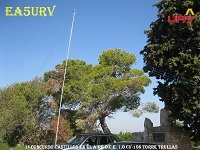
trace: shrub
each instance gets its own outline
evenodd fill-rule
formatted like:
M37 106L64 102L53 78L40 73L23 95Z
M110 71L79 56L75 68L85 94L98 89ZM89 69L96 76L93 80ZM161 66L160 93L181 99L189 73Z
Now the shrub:
M123 132L121 130L119 134L117 134L120 139L120 140L125 141L132 141L132 133L130 132Z
M0 140L0 150L9 150L9 148L8 144L3 142L3 141Z

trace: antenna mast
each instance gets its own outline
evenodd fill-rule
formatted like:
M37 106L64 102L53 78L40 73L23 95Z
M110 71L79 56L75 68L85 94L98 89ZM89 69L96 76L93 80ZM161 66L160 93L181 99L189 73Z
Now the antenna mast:
M73 16L71 28L69 40L68 45L67 58L65 62L65 68L63 80L62 84L62 88L60 102L58 114L57 126L56 130L55 145L55 146L57 145L58 135L59 126L60 120L60 113L62 105L62 101L63 97L64 87L66 75L67 66L69 54L71 42L73 30L74 23L75 13L75 8L73 11Z

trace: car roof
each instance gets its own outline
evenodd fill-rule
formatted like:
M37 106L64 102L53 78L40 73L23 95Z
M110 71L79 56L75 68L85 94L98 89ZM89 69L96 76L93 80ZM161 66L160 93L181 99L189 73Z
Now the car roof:
M87 135L89 136L92 135L92 136L97 135L112 135L116 136L116 135L111 133L107 134L101 133L83 133L79 134L76 135Z

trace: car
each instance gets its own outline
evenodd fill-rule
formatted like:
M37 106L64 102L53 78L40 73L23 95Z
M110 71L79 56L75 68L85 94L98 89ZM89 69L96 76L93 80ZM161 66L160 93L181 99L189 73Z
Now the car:
M139 142L129 141L122 141L118 142L112 143L101 148L100 150L160 150L158 146L159 145L148 143Z
M74 149L78 150L87 149L99 149L105 145L107 145L111 143L118 142L120 141L119 137L117 135L113 134L94 133L93 133L82 133L84 134L79 134L75 136L66 143L66 145L59 145L55 146L53 150L70 150Z

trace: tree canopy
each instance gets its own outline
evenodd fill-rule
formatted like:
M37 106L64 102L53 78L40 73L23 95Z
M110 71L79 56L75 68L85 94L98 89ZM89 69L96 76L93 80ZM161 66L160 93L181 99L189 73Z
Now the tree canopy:
M161 101L164 101L166 109L170 110L173 118L183 121L185 129L189 130L194 141L195 140L199 140L200 134L200 128L199 124L200 120L200 53L200 4L199 0L189 0L185 1L179 0L163 0L154 5L158 8L158 19L150 24L150 29L145 31L148 39L146 45L141 53L144 57L145 66L144 68L145 72L148 72L150 76L155 77L159 79L158 85L154 90L154 94L157 94L160 98ZM168 22L168 15L172 18L176 15L185 15L189 7L194 13L194 20L191 22L187 22L181 21L174 23Z
M86 64L86 62L78 60L68 60L66 79L64 88L63 101L64 109L74 109L78 112L76 114L78 118L86 121L85 124L95 125L96 121L99 120L102 128L105 133L109 133L110 131L105 121L105 118L111 116L119 110L130 111L136 109L140 106L140 94L145 92L144 87L149 85L151 82L149 78L144 74L143 70L135 69L132 68L132 65L136 62L136 58L134 54L128 53L123 50L119 49L109 49L101 54L99 58L99 64L97 65ZM61 87L61 82L63 78L64 69L65 65L65 60L62 64L56 65L56 69L45 73L44 76L45 81L49 84L49 86L58 84L57 88L51 88L50 93L55 96L55 100L59 101L60 97Z
M36 133L38 128L40 128L39 123L41 118L40 117L41 115L39 107L41 104L41 100L44 96L46 94L43 82L40 78L36 78L32 80L27 82L16 83L4 88L0 90L0 116L4 116L0 118L0 133L1 133L0 137L4 137L8 141L9 145L15 146L14 145L20 142L26 143L31 142L28 140L33 139L33 138ZM34 141L34 142L39 144L42 141ZM30 134L31 135L27 138L28 137L26 136Z

